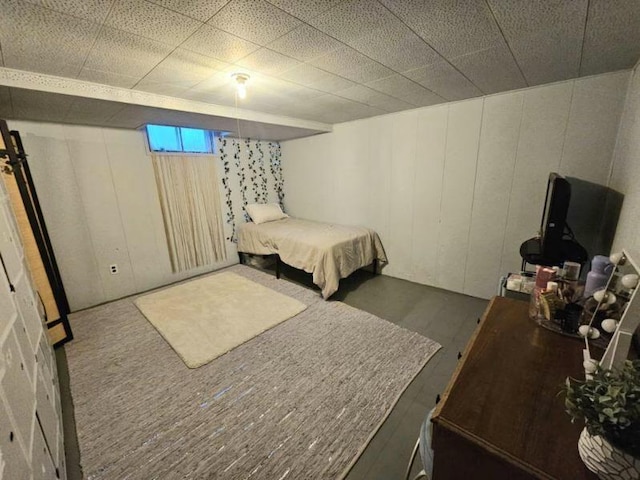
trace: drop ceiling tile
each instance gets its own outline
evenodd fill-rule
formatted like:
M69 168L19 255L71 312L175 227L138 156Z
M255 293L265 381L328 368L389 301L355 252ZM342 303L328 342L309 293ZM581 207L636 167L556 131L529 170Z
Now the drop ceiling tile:
M127 88L131 88L138 82L140 78L116 73L90 69L88 68L83 68L77 78L81 80L108 85L116 87Z
M452 64L484 93L487 94L511 90L526 87L527 85L514 59L506 45L499 45L499 46L460 57L450 59Z
M298 18L304 21L308 21L342 2L344 0L307 0L303 1L297 0L269 0L270 3Z
M22 89L12 88L11 92L14 114L15 118L42 121L64 122L66 114L75 97L60 95L53 95L49 93Z
M358 85L336 92L335 95L353 100L357 102L381 109L386 112L391 111L395 111L413 108L413 105L401 100L372 89L363 85Z
M362 37L368 35L371 31L381 29L385 24L385 22L397 22L397 18L390 13L384 6L377 2L373 1L347 0L334 7L323 14L316 17L308 22L319 30L332 36L347 44L350 44Z
M447 58L464 55L475 51L490 48L503 39L495 22L492 14L484 0L431 0L427 2L412 0L379 0L384 4L440 54Z
M227 4L229 0L209 0L205 1L199 0L149 0L156 4L179 13L203 22L208 20Z
M172 46L130 33L104 26L100 34L86 60L85 67L94 70L108 71L122 75L134 76L139 78L143 76L164 59L171 52Z
M450 64L444 60L439 61L420 68L404 72L403 75L411 79L442 97L450 101L470 98L482 95L482 92L461 73Z
M148 73L142 80L147 83L159 83L178 84L185 85L189 88L210 77L217 72L229 66L229 64L214 59L191 51L179 48L174 51Z
M444 99L413 81L406 78L398 74L397 74L368 83L367 86L373 89L405 101L413 105L418 106L433 105L431 104L442 103Z
M317 68L309 64L305 63L298 66L281 74L280 78L287 80L291 82L311 88L322 90L329 93L348 88L356 84L352 81Z
M234 62L261 48L255 44L223 31L208 25L204 25L185 42L180 46L183 48L214 58L227 62Z
M418 36L405 26L390 22L385 24L382 28L375 30L355 41L350 45L355 49L373 59L395 71L399 72L418 67L441 60L440 56Z
M3 2L0 18L0 42L2 46L5 67L25 69L43 73L76 76L91 46L99 31L100 25L95 23L24 2L12 0Z
M509 46L529 85L534 85L573 78L578 75L584 29L587 12L587 2L583 0L565 0L561 1L535 0L525 2L489 0L489 5L504 34Z
M387 77L395 72L374 61L349 47L346 46L319 57L310 62L314 66L335 74L344 77L357 83L366 83L381 78Z
M266 48L263 48L239 60L236 64L242 67L248 68L265 74L277 75L277 74L300 65L299 61Z
M269 44L269 48L301 61L308 61L343 46L342 43L312 27L308 25L303 25Z
M105 25L168 44L174 47L178 46L199 28L203 23L144 0L117 0L106 20Z
M582 61L580 75L590 75L623 69L632 68L640 56L640 2L633 0L619 0L615 2L616 8L612 8L612 2L605 0L591 0L589 4L588 20L586 27Z
M300 21L264 0L232 0L210 20L207 24L263 46L276 39L301 25Z
M94 21L102 24L115 0L27 0L33 3L66 14Z

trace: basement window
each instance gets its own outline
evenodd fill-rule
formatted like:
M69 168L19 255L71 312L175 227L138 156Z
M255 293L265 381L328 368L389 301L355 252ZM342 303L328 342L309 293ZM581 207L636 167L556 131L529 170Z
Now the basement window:
M158 125L152 125L150 124L146 126L149 149L151 152L174 153L211 154L215 153L215 132L207 130L183 127Z

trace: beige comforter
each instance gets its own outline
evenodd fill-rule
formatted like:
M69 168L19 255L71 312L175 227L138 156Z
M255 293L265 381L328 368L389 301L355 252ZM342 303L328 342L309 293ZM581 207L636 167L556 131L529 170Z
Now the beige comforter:
M388 261L377 233L369 228L337 225L294 218L286 218L281 220L264 223L257 225L251 222L241 225L238 230L238 252L264 255L278 254L284 263L313 274L313 282L321 288L323 298L327 298L337 291L340 279L346 277L356 270L372 263L376 259L382 262Z

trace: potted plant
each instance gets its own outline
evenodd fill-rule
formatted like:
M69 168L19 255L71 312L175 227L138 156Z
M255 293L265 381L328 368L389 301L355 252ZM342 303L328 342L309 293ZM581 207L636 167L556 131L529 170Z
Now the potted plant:
M585 465L602 479L640 479L640 360L627 360L622 368L615 370L597 369L590 378L584 381L579 381L567 378L564 390L566 411L572 417L572 421L579 419L584 420L585 426L578 442L578 450Z

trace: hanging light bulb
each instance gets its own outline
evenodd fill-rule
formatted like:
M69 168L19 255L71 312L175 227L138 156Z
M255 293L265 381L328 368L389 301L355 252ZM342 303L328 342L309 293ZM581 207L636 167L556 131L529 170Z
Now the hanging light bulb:
M235 73L231 76L233 77L236 83L237 96L241 99L245 99L247 91L246 88L246 84L249 79L249 75L244 73Z

